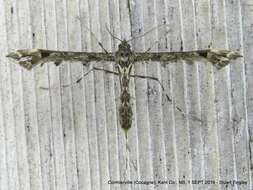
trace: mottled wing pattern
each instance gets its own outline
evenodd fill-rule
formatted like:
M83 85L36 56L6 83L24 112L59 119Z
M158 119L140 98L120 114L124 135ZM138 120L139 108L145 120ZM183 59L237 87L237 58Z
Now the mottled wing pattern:
M23 67L29 70L35 66L39 64L43 64L46 62L52 62L58 65L62 63L62 61L80 61L83 63L88 63L92 61L115 61L115 57L114 53L107 53L99 52L101 53L91 52L81 52L59 51L39 49L20 49L7 55L7 56L15 60ZM226 50L209 49L205 50L188 51L174 52L134 52L134 62L145 61L158 61L166 63L166 62L173 61L181 59L195 61L193 60L204 58L215 65L219 69L227 65L231 59L235 59L239 57L242 57L240 53L236 51Z
M56 64L54 65L58 65L60 64L64 61L81 61L83 64L88 63L92 61L115 61L115 58L114 53L106 53L100 52L102 53L88 52L82 52L60 51L48 50L40 49L20 49L10 53L5 57L13 58L12 59L16 60L18 64L27 69L30 70L35 66L39 64L41 65L47 62L52 62Z
M227 50L207 49L205 50L188 51L174 52L135 52L135 57L134 61L136 62L143 61L158 61L162 62L167 63L170 61L181 60L179 59L188 60L195 61L193 60L203 59L203 58L212 63L219 69L220 69L228 64L230 60L235 59L242 56L239 52L235 51Z

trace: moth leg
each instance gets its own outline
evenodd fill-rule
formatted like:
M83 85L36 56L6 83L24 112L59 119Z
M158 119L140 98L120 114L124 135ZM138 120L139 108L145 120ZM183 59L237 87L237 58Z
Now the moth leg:
M147 53L152 50L152 49L155 45L159 43L159 41L156 41L152 43L151 46L143 53Z
M94 67L92 68L95 70L104 71L104 72L112 74L119 75L119 73L117 72L105 69Z
M130 77L134 77L138 78L149 79L157 81L160 85L164 94L169 102L174 105L176 110L180 112L185 116L189 116L191 119L201 122L203 121L197 116L190 114L185 113L182 109L175 104L167 93L166 93L164 88L161 82L158 78L149 76L137 75L130 75Z
M157 81L160 85L162 89L162 90L165 94L168 101L171 102L172 102L172 99L169 97L170 96L165 93L165 89L161 82L158 78L149 76L137 75L130 75L130 77L132 77L141 78L146 79L144 78Z
M78 83L86 76L92 71L96 70L100 71L104 71L104 72L112 74L119 75L119 73L117 73L117 72L104 69L95 67L94 67L91 69L82 76L75 82Z
M102 43L98 41L99 46L101 47L106 54L110 54L109 53L103 46Z
M130 75L130 77L138 78L149 79L157 81L160 85L163 91L164 91L164 88L161 82L158 78L149 76L137 75Z
M102 44L98 39L95 34L95 33L92 32L91 29L85 26L84 26L86 29L86 31L87 29L94 38L97 42L98 44L106 54L110 53L104 48Z

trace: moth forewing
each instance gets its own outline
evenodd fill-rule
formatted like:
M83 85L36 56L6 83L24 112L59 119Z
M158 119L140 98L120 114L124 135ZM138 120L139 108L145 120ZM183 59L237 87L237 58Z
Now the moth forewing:
M75 62L79 61L83 63L88 63L94 61L109 61L113 62L115 61L115 57L114 53L92 52L82 52L60 51L50 50L40 49L20 49L10 53L5 57L7 57L11 58L18 62L21 66L29 70L36 66L37 65L43 65L44 63L51 62L58 66L59 65L64 61L68 61Z
M243 56L238 52L229 50L227 50L207 49L205 50L188 51L176 52L135 52L135 62L144 61L156 61L169 63L170 61L183 60L192 60L190 61L205 59L210 62L213 63L214 66L219 69L227 65L230 61L231 60L236 59Z

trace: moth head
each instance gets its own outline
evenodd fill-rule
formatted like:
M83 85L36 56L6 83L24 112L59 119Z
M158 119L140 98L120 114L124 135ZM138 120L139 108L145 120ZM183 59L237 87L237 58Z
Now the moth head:
M127 40L122 40L122 41L118 46L118 53L120 53L120 55L124 56L128 56L131 52L131 48L130 44L128 44Z

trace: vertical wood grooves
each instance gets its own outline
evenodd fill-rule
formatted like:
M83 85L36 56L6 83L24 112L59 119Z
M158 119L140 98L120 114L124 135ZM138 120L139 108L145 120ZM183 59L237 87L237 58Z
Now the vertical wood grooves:
M25 188L21 183L20 189L28 189L32 188L31 175L31 169L29 158L29 148L28 133L26 129L28 125L29 128L29 124L27 121L26 116L27 112L26 114L25 97L25 83L24 85L25 79L24 73L21 69L21 88L22 86L21 92L23 100L22 99L22 104L24 111L24 132L25 136L24 139L26 146L25 145L26 153L27 165L27 169L26 174L28 179L25 181L22 182L25 184ZM26 11L28 12L28 21L30 18L30 4L29 0L28 0L23 4L25 5L21 4L23 3L17 4L17 11L19 15L17 16L21 17L24 16ZM18 38L20 39L22 35L21 35L23 31L22 31L23 29L20 18L19 20L18 18L19 33ZM24 44L22 40L19 40L19 45L21 46L25 45ZM28 43L31 43L30 38L28 38ZM28 25L30 25L29 21L28 24ZM31 30L30 26L27 26L30 28ZM27 5L27 7L24 6ZM17 128L19 127L18 125Z
M175 131L176 155L178 167L177 168L178 180L190 180L191 178L189 142L189 138L187 126L188 126L187 121L187 115L184 113L187 113L186 100L186 92L187 92L185 84L185 68L184 61L179 60L172 64L172 72L173 76L172 81L172 88L174 89L172 93L172 100L174 109ZM178 0L171 5L171 20L170 20L173 25L171 25L171 33L173 37L170 39L171 47L170 47L172 51L178 51L183 50L184 46L183 21L182 8L181 2L182 1ZM187 184L183 185L179 184L178 187L180 189L191 189L191 184Z
M58 84L59 87L52 97L54 103L56 102L55 110L52 114L55 119L54 125L54 141L56 146L55 149L55 155L56 175L56 190L61 189L66 190L67 188L67 178L65 154L64 137L63 126L63 122L62 117L63 119L62 106L62 97L61 93L62 87L61 72L61 68L53 68L51 75L55 77L54 78L52 77ZM62 12L63 7L63 3L59 2L56 2L59 0L54 0L55 4L54 11L55 9L55 32L56 34L55 45L57 49L63 49L64 44L66 40L64 40L65 36L61 31L63 27L65 30L65 27L66 17L60 17L63 16L58 14ZM57 131L57 128L59 128L59 131ZM62 37L63 35L63 39L61 39ZM59 15L59 20L58 18ZM55 76L56 73L56 78Z
M90 157L91 168L90 173L91 171L91 189L98 189L100 186L100 174L96 172L99 171L99 166L100 168L99 162L97 132L97 126L96 128L97 123L96 116L93 114L96 114L95 96L95 75L93 71L88 77L90 77L89 78L86 85L89 86L88 82L89 83L93 83L94 84L90 84L93 91L94 92L89 93L87 97L90 98L89 96L93 96L92 97L92 100L89 100L89 106L91 103L93 115L87 114L87 119L89 120L88 116L93 116L92 121L88 121L91 123L87 125L88 129L88 133L89 143L90 153L89 157ZM94 10L97 6L94 7L90 5L92 1L88 0L89 8L89 23L90 29L92 32L96 32L93 29L92 25L92 21L94 22L93 18L91 17L94 17L92 8ZM92 51L95 50L94 43L94 39L93 41L91 37L91 42L90 46ZM95 154L91 152L94 150ZM95 159L91 157L94 155ZM89 89L91 88L87 88L87 92ZM91 146L95 146L95 151L94 148L94 147ZM92 127L92 129L88 128ZM92 160L94 159L95 161Z
M251 94L252 94L252 88L249 87L253 84L252 81L252 66L251 62L252 58L252 54L249 52L252 52L252 27L251 29L252 23L252 6L251 6L244 0L242 0L240 4L241 11L241 15L242 31L244 37L243 40L243 50L244 60L245 68L244 66L246 78L245 86L246 84L246 98L247 96L246 104L248 120L248 124L249 144L249 151L251 174L251 182L250 186L252 186L253 174L252 170L253 166L253 160L252 156L253 152L252 135L252 120L253 116L252 114L253 110Z
M238 60L233 62L238 64L231 64L231 68L230 72L232 93L232 105L233 129L235 133L235 158L237 174L237 179L247 179L250 174L249 166L247 157L249 153L247 144L247 118L246 114L245 105L246 104L244 94L245 90L240 88L245 85L243 84L244 80L244 66L242 60ZM235 3L232 1L227 1L227 15L233 14L229 17L227 17L228 27L229 28L228 33L228 43L230 47L235 49L242 50L242 39L241 29L234 25L241 25L240 12L240 2ZM238 189L242 189L246 187L238 186ZM246 186L249 187L250 183Z
M113 90L113 98L112 102L115 101L115 103L113 103L113 113L114 111L113 125L108 125L107 136L108 155L109 169L109 179L107 180L121 179L121 175L120 164L121 166L120 149L121 151L120 143L118 114L119 100L119 87L118 76L113 75L111 79L113 83L111 83L113 87L112 92ZM119 1L108 1L108 6L109 26L110 30L117 36L120 38L121 37L120 32L121 32L120 27L119 10L120 8ZM108 38L111 40L109 44L106 46L110 46L110 50L115 51L116 47L117 47L118 41L111 36ZM120 190L120 185L107 187L110 189L115 189L119 188ZM110 65L111 66L106 66L112 70L116 67ZM121 159L125 159L124 157ZM117 27L116 29L114 28ZM110 80L109 76L108 77Z
M57 30L56 25L57 21L56 20L56 4L55 0L51 1L53 2L53 7L50 7L50 9L53 13L54 17L50 19L52 19L53 20L54 32L53 34L47 30L51 30L51 27L47 25L47 8L45 0L44 3L44 11L45 17L44 21L45 31L45 43L47 48L48 48L52 45L50 44L53 43L53 45L57 50L58 45L56 44L58 43L57 39L57 35L55 37L55 33L57 34ZM51 89L49 87L49 92L50 112L51 130L52 139L51 137L52 143L52 155L54 155L54 157L57 157L57 154L55 150L56 145L54 131L54 127L53 108L54 110L53 104L54 102L53 97L54 95ZM57 159L53 158L54 176L53 186L52 189L57 189L58 183L58 178L56 160ZM50 72L52 67L48 66L48 84L50 87L53 82L55 77L51 77L51 73ZM55 41L53 42L48 41L49 36L48 34L49 32L51 36L52 34L55 38Z
M5 137L6 148L7 152L6 153L8 161L7 164L7 172L9 180L8 181L8 189L14 189L18 187L19 185L18 165L17 158L17 145L16 141L15 124L14 113L13 94L13 90L12 71L11 65L7 63L5 66L6 71L2 74L4 79L7 80L6 82L8 86L8 90L6 91L6 95L8 99L4 101L5 103L4 107L4 113L8 115L7 118L5 130ZM5 15L6 24L7 28L6 39L6 44L7 42L6 49L9 50L10 48L10 44L8 43L12 36L15 36L15 28L8 24L11 23L15 23L15 18L11 18L9 21L7 18L7 12ZM9 7L13 2L10 2L10 4L5 4L5 7ZM9 28L13 28L13 32L9 32ZM8 78L4 78L6 73ZM5 107L6 105L9 107Z
M76 125L80 125L78 126L81 127L83 126L79 124L79 117L81 117L84 115L81 113L79 113L79 105L82 106L82 102L83 102L81 90L77 89L76 88L75 83L76 79L75 79L77 74L79 74L79 71L76 72L72 65L68 65L68 74L70 74L69 81L71 84L69 89L70 93L70 100L71 107L70 107L72 119L72 128L70 131L66 131L72 133L70 138L71 148L72 149L70 153L71 153L69 162L72 164L69 166L71 170L71 174L72 178L69 182L68 188L74 189L78 189L82 188L78 185L80 184L78 176L80 170L78 167L78 159L76 139L77 139L76 129ZM78 1L72 1L66 0L66 18L67 38L67 47L69 51L69 49L80 50L81 46L81 41L80 36L81 38L80 22L76 23L79 17L79 22L80 20L80 16L78 11L77 10L79 6ZM82 88L82 86L78 86L77 88ZM82 111L85 108L81 107ZM78 95L78 97L76 97L76 92ZM66 138L68 135L67 133ZM72 30L75 29L75 31ZM74 37L73 35L74 32Z
M18 80L17 88L15 87L14 98L16 95L16 100L14 100L17 104L14 109L14 111L16 107L17 112L15 113L16 117L15 119L16 135L17 141L16 139L17 153L18 166L19 180L19 187L21 190L24 189L30 190L29 168L27 148L27 135L25 129L25 121L24 100L24 94L23 77L23 73L22 69L14 67L14 72L17 72L14 76L15 79L15 75L19 75ZM17 44L20 45L20 18L19 20L20 11L18 1L15 1L15 13L17 21L16 20L17 28L17 34L16 36L17 40ZM18 125L21 124L21 127Z
M189 138L190 164L189 168L190 172L190 179L194 180L197 179L203 179L204 169L203 165L204 161L203 156L203 142L201 136L201 120L200 116L201 114L200 105L201 107L200 100L200 91L199 68L199 63L193 63L193 65L189 65L186 61L184 66L185 74L185 85L186 85L185 89L186 101L187 125ZM195 1L190 1L180 0L181 20L182 30L183 50L193 50L197 48L196 24ZM202 185L198 185L192 184L190 187L193 189L203 188Z
M140 180L152 180L154 179L152 167L151 147L149 114L148 110L147 81L146 79L135 79L135 85L136 107L136 114L137 122L138 136L139 150L140 150L139 154L140 164L141 162L140 169ZM134 1L136 7L133 11L133 15L137 16L136 19L137 23L135 23L132 27L134 30L133 37L144 33L146 29L145 26L144 14L144 10L145 2ZM147 71L146 64L140 63L135 66L135 70L134 70L136 74L147 75ZM144 38L138 39L133 43L136 43L136 47L134 49L138 51L145 51L145 43ZM153 185L146 188L153 189L154 187ZM140 188L145 189L145 187Z
M187 139L187 141L185 141L186 145L186 150L188 154L188 169L189 171L188 176L185 177L189 179L187 180L191 180L192 178L192 155L191 146L190 127L190 122L191 118L190 117L186 117L185 126L186 127L185 131L187 131L185 135L185 139ZM181 46L181 50L185 50L187 48L188 44L186 45L187 42L189 43L189 41L190 40L186 41L187 37L186 38L187 33L186 33L184 28L186 27L187 27L187 23L184 23L183 12L183 4L184 3L186 4L188 2L184 2L182 3L182 0L178 0L179 9L180 21L180 26ZM185 113L190 116L189 111L190 106L187 103L188 96L188 92L187 75L187 67L186 62L183 62L183 67L182 65L183 73L183 81L184 79L183 88L183 97L184 101ZM189 189L193 189L193 187L191 183L190 185L183 188ZM194 47L194 44L190 44L189 46ZM194 24L194 20L193 19L193 24ZM195 36L193 33L193 37ZM185 10L187 10L188 9L184 9ZM186 11L185 15L187 13ZM187 16L190 17L190 15ZM194 25L192 26L195 27ZM195 74L194 72L193 75Z
M219 135L217 122L214 122L214 136L215 142L213 146L214 146L214 158L213 158L217 163L216 167L213 173L214 173L213 178L218 181L220 181L220 177L219 173L220 167L219 157L220 159L219 150L219 139L218 135ZM212 91L214 94L212 98L213 104L212 104L214 108L213 112L214 116L212 120L217 121L217 112L216 114L217 107L215 103L217 96L215 92L215 71L216 71L212 66L211 70L212 74L212 81L211 79L212 87ZM212 17L212 0L210 0L208 1L209 9L209 19L210 23L211 39L210 43L213 43L213 35L212 24L213 26ZM221 189L220 184L216 184L218 185L215 185L215 188L220 190Z
M83 117L85 118L85 122L82 126L84 135L78 135L78 131L76 136L80 136L80 140L79 140L81 144L77 148L77 153L78 159L81 159L77 163L78 168L76 169L78 170L79 186L80 189L86 189L90 190L91 189L90 174L91 168L89 158L89 143L87 125L87 121L86 114L87 110L86 105L85 107L87 101L85 95L85 79L83 79L82 82L82 86L83 86L82 90L83 94L84 104L85 113L83 113ZM79 4L78 11L80 22L80 29L81 33L80 37L81 41L81 50L83 51L87 51L88 49L88 45L83 43L85 42L84 34L89 32L83 30L83 25L89 23L89 19L88 4L87 2L85 3L81 0L78 1ZM81 9L86 9L82 11L87 11L87 15L82 14ZM83 67L82 70L82 74L83 76L85 70ZM86 142L85 143L84 148L82 145L82 141ZM80 156L78 156L78 152L80 152ZM80 126L76 126L77 129ZM87 16L88 18L84 17ZM86 171L88 170L89 172Z
M102 189L110 189L106 182L110 177L109 161L108 146L108 128L112 126L115 130L116 124L114 114L115 107L113 103L115 101L114 90L113 92L114 86L114 76L105 73L101 73L101 78L102 82L101 84L103 89L102 94L103 102L102 100L103 111L101 115L103 116L104 120L101 120L101 126L98 127L99 131L98 141L101 165L100 170L101 177L100 182L101 180L100 187ZM105 49L111 52L110 37L106 30L105 25L110 28L109 13L109 1L99 1L98 9L99 31L98 29L99 38ZM108 70L113 70L111 63L105 63L102 67ZM98 94L100 92L95 92ZM113 112L113 114L110 113ZM100 115L97 116L100 117Z
M158 85L159 101L159 109L160 113L159 117L160 121L160 132L159 136L161 143L159 148L161 148L160 153L162 155L159 155L160 157L159 161L163 162L157 167L155 163L153 165L153 170L161 170L161 174L160 172L158 178L155 173L155 179L161 180L168 179L167 164L166 152L165 141L165 134L163 118L164 113L163 106L164 95L166 96L164 91L163 90L160 85ZM165 4L164 3L164 1L160 1L161 6L159 6L159 1L154 1L154 6L155 6L154 10L155 18L155 25L158 26L161 22L162 24L166 23L165 14L165 7L161 5ZM162 36L165 34L161 33L167 28L163 29L158 28L156 34L156 39L159 43L156 49L159 51L165 49L159 44L165 44L161 41L163 40ZM162 80L162 76L161 67L159 63L157 63L157 77L161 82ZM161 189L166 188L168 188L168 185L163 185L163 188L162 186L158 187ZM153 140L153 144L157 143ZM158 163L158 160L153 161ZM161 29L162 32L158 33ZM153 154L157 152L155 150ZM151 132L151 136L152 138L152 134Z
M160 92L159 88L160 88L159 84L155 81L149 80L147 78L147 88L146 92L147 92L148 115L149 131L148 135L149 139L150 152L149 154L151 159L150 163L151 167L151 173L153 180L161 180L161 178L164 178L164 160L162 156L162 141L159 139L162 137L161 130L162 127L161 122L162 118L161 115L161 99ZM144 33L151 29L153 26L157 26L156 10L155 1L151 0L149 1L144 1L143 6L143 19ZM144 50L145 52L148 48L152 48L152 51L157 51L157 46L153 47L154 46L154 42L158 40L157 37L157 29L143 37L144 41ZM145 76L152 76L158 78L158 65L155 61L155 63L149 63L146 65L146 69ZM155 184L154 188L158 189L165 188Z
M35 110L37 128L36 130L38 142L39 156L40 163L38 167L39 167L39 172L40 178L41 178L39 182L41 186L40 188L43 189L45 188L44 179L45 176L43 175L44 173L43 168L46 164L44 163L43 156L44 156L42 152L43 144L41 143L40 132L40 123L39 121L40 117L38 111L38 110L42 108L39 105L40 102L37 100L39 99L37 91L36 85L38 81L37 78L37 73L35 69L33 72L33 77L34 81L33 85L33 89L35 97ZM37 15L32 14L35 13L37 13L43 19L42 13L40 9L42 5L42 1L37 0L38 6L34 4L31 3L31 15L30 13L31 19L31 30L33 38L31 43L33 48L34 48L37 46L42 46L43 48L44 44L40 41L42 37L43 39L43 34L41 33L37 33L36 28L37 30L38 20L36 20L36 18ZM43 80L45 76L42 76L42 80ZM36 36L39 36L39 39L37 39L38 37ZM38 8L39 10L35 9ZM39 24L41 24L40 21ZM36 1L31 1L34 2Z
M38 128L37 101L36 95L35 78L35 71L33 71L27 75L27 72L24 72L24 98L25 96L24 103L25 113L28 112L25 116L25 124L27 137L28 151L29 166L30 180L30 188L42 189L43 185L42 183L41 162L40 146L38 132ZM28 21L27 23L28 27L22 27L23 32L29 35L29 38L24 41L21 38L21 46L29 46L31 49L34 45L32 37L33 20L31 11L32 9L32 4L30 0L27 0L27 6L28 10L24 10L27 11L28 15L24 13L27 17ZM28 28L28 30L25 29Z
M248 118L247 99L247 94L246 83L247 85L246 76L246 72L245 70L246 66L245 62L245 58L243 56L242 61L242 68L243 92L244 109L245 111L245 124L246 132L245 130L246 136L246 142L247 146L245 147L248 147L247 152L248 171L248 175L249 187L252 187L252 177L251 179L252 173L251 160L252 159L251 155L251 151L250 136L250 131L248 123ZM238 1L239 7L239 17L240 33L240 37L241 51L243 55L245 51L244 48L244 43L243 45L244 39L243 31L242 14L242 0L240 0Z
M231 129L232 137L232 150L233 164L234 174L234 178L237 179L237 171L236 166L235 149L235 138L234 131L235 130ZM226 0L223 0L224 6L224 19L225 35L226 45L227 49L229 47L228 38L228 30L227 15L227 9ZM228 70L228 92L231 94L227 95L230 97L229 106L229 112L231 119L230 123L231 122L232 124L232 96L231 98L232 94L230 92L232 91L231 84L231 78L230 73L231 67L229 67ZM237 188L236 186L235 189Z
M2 172L0 174L0 188L1 190L8 189L8 184L7 167L7 163L8 161L6 157L7 152L6 147L6 136L5 131L4 112L3 89L3 84L2 79L1 77L0 84L0 130L0 168ZM0 40L3 42L7 43L6 37L7 33L6 24L5 19L1 19L0 21L0 25L2 29L2 31L0 34ZM3 11L0 12L1 18L5 18L5 14L4 4L3 0L0 1L0 7L1 5ZM1 51L5 51L3 43L0 43L0 47ZM1 63L4 59L4 55L1 54L0 57ZM0 71L2 74L3 70L3 64L1 64L0 67Z
M214 89L214 76L213 69L210 65L206 65L200 64L200 79L201 101L201 107L202 131L204 150L204 152L205 180L219 180L219 165L217 162L219 157L217 147L217 128L215 115L215 106L214 102L215 98ZM200 48L204 48L208 46L212 40L212 33L211 29L212 25L211 20L211 12L210 1L206 1L202 2L198 1L194 1L197 2L196 6L197 10L196 14L197 22L197 26L198 44ZM219 189L219 184L211 186L215 189ZM212 187L205 184L205 188ZM205 22L207 19L209 22L205 24ZM206 35L206 30L208 32ZM213 138L215 140L213 143Z
M5 185L3 188L10 188L9 181L10 181L9 177L9 172L8 163L9 165L8 152L7 142L6 125L8 125L5 120L7 119L4 116L3 119L3 125L2 129L3 137L4 151L4 157L3 164L5 165L3 168L5 172L5 178L7 179L4 179L5 181L0 182ZM4 12L3 18L3 22L2 20L5 30L4 31L5 35L3 41L4 39L6 44L7 43L8 35L8 30L6 25L7 25L6 13ZM4 85L5 78L4 74L4 72L7 66L5 63L1 68L1 76L4 76L4 77L2 77L1 84L2 89L3 89ZM1 96L2 101L0 102L4 102L4 104L2 104L2 109L3 113L6 113L5 109L5 101L4 96L7 90L3 91L2 90ZM3 10L6 10L6 7L4 2L3 1L2 6ZM8 51L8 48L4 47L1 48L6 51L6 48Z
M102 136L101 133L101 128L106 127L105 115L105 98L104 73L100 72L94 72L94 84L95 94L94 92L95 98L95 103L96 123L96 133L97 137L98 157L98 164L99 170L97 171L99 176L99 188L102 189L104 184L103 184L102 180L104 176L103 172L102 174L103 169L102 156L102 149L103 145L99 143L101 142L100 138L104 138L104 133ZM101 41L101 30L100 9L100 1L96 0L95 1L95 7L91 7L95 10L94 18L93 22L97 22L96 26L94 26L94 28L96 32L98 40ZM98 46L98 42L96 42L92 44L92 45L95 51L101 51L100 47ZM103 67L101 63L99 63L95 64L99 67Z
M233 144L233 131L231 128L232 119L231 114L232 104L231 106L230 83L229 72L229 68L225 68L223 72L215 72L215 90L216 98L215 96L216 114L216 120L218 128L217 132L218 136L219 147L216 148L219 150L219 169L220 167L219 176L219 180L226 180L231 178L235 178L236 174L233 151L234 149ZM212 28L212 43L213 47L223 48L227 47L227 33L226 22L225 1L220 1L212 0L211 19L213 25ZM224 185L220 185L221 190L227 187ZM234 190L237 187L233 187Z
M43 126L39 127L41 128L46 128L45 135L47 137L41 137L42 141L45 140L45 145L46 159L45 157L46 163L46 169L44 169L43 174L45 176L43 189L54 189L55 187L55 169L54 160L52 159L53 155L54 144L52 122L51 117L52 113L51 96L51 89L49 88L47 95L48 95L46 101L47 105L47 109L45 111L47 115L47 121L45 121L45 127ZM47 39L48 39L46 23L46 9L45 0L42 0L42 5L41 9L42 15L42 21L41 25L42 35L42 43L44 47L48 48L48 44ZM50 82L49 65L46 65L44 74L46 75L44 80L45 80L46 85L50 86Z
M167 119L167 115L164 115L164 119L163 122L165 125L164 129L166 138L170 140L165 144L166 150L166 155L167 161L166 166L168 178L170 180L178 180L179 178L178 158L177 153L176 133L175 114L174 116L175 111L173 91L173 69L174 63L172 63L165 67L165 73L163 70L162 74L165 79L163 85L167 85L166 86L168 90L164 93L166 93L170 96L172 101L167 104L163 105L164 113L166 113L166 111L170 111L169 117L170 115L171 119ZM174 6L173 1L167 0L165 0L165 20L169 25L169 30L171 30L168 36L167 42L165 45L165 49L170 51L174 49L174 44L172 43L172 39L174 38L172 29L174 29L174 16L172 13L174 12L173 8ZM178 190L179 188L179 184L177 183L172 186L172 188ZM165 100L167 101L166 97Z
M67 83L68 84L70 84L70 87L66 89L62 88L61 87L62 120L64 137L63 139L65 152L65 167L66 177L67 189L77 189L78 187L78 182L76 170L76 164L75 145L72 140L72 135L74 135L74 121L73 102L73 98L72 91L73 87L71 73L71 66L68 64L64 64L60 69L60 80L63 85ZM68 0L64 0L63 3L64 16L65 28L65 34L63 34L65 38L64 44L62 44L65 49L69 50L70 46L70 39L69 34L70 36L69 27L69 20L68 7L69 3ZM67 118L68 116L68 120L64 119L65 117Z
M0 84L0 107L0 147L1 145L0 152L0 167L2 172L0 174L0 188L1 190L8 189L8 184L7 167L7 163L8 161L6 157L7 152L6 147L6 143L5 138L6 140L5 134L4 109L3 92L4 94L3 85L2 79L1 77ZM1 18L5 18L0 20L0 25L2 29L2 31L0 34L0 40L3 42L5 41L5 43L7 42L6 38L7 32L6 26L5 15L4 1L2 0L0 2L0 6L2 7L2 11L0 12ZM0 47L1 51L6 51L4 44L4 43L0 43ZM0 72L2 73L4 68L3 64L1 64L0 67ZM4 59L4 55L1 54L0 57L1 63Z

